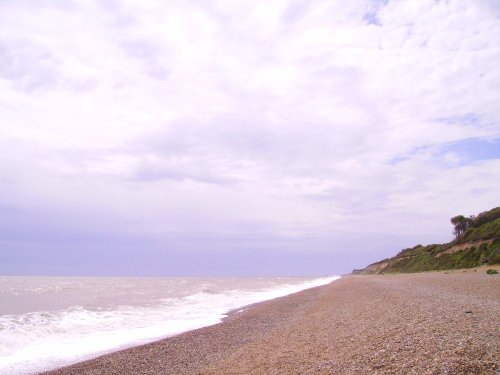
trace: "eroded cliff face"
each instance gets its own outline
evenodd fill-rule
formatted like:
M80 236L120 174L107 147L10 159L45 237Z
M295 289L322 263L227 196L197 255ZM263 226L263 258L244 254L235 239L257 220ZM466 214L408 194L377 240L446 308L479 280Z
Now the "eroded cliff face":
M478 247L484 244L488 244L489 245L493 243L494 239L491 239L487 240L483 240L468 242L452 245L441 252L437 253L436 255L437 257L442 256L446 254L452 254L458 252L458 251L473 247Z
M390 260L384 260L371 264L363 269L359 269L353 270L352 274L378 274L383 273L383 269L385 269L390 262Z

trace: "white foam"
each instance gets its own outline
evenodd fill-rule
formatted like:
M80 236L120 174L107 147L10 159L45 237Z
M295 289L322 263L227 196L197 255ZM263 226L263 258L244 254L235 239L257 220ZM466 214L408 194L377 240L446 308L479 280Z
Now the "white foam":
M180 298L167 298L162 300L161 304L152 306L120 306L112 309L92 310L77 306L64 310L0 316L0 373L7 375L29 374L60 367L122 348L152 341L190 330L218 323L225 317L228 311L238 309L250 304L279 297L313 287L326 284L339 278L337 275L296 284L282 284L258 290L227 290L222 293L210 291L199 292Z

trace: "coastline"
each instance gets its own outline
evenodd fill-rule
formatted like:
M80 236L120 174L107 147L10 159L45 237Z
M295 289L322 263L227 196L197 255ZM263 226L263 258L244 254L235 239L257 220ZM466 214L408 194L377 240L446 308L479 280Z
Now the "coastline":
M416 274L345 276L333 283L249 306L237 313L230 314L223 322L158 341L109 354L43 374L233 374L237 373L254 374L364 374L407 373L432 374L439 373L478 374L493 374L500 369L500 275L486 275L485 269L456 272L432 272Z

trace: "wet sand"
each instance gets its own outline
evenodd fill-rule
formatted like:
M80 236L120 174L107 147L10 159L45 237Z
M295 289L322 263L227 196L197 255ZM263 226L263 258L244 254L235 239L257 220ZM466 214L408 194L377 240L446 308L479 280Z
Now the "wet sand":
M149 344L120 351L54 371L49 374L479 374L500 374L500 275L486 275L485 269L474 271L437 272L399 275L348 276L327 285L255 305L239 313L233 314L220 324L200 329Z

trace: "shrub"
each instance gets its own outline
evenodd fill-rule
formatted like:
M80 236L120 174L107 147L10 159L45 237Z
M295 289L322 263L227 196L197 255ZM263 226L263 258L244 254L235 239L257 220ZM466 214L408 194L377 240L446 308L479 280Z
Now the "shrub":
M498 274L498 271L494 269L489 269L485 272L490 275L493 274Z

